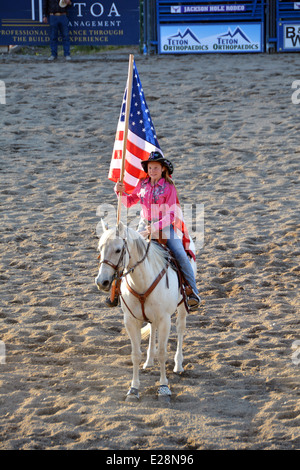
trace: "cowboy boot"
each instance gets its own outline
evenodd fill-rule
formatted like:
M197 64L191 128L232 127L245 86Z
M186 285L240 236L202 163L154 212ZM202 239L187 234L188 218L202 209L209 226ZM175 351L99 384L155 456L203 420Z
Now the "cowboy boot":
M185 290L187 297L187 303L190 311L196 310L199 305L199 304L201 301L200 297L195 293L187 282L185 284Z

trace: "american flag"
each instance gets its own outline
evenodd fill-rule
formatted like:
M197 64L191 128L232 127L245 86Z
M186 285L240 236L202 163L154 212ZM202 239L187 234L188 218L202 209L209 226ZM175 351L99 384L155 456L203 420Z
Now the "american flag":
M158 150L162 153L157 138L155 130L146 101L143 89L134 60L133 65L132 93L128 129L125 162L124 182L127 194L131 193L136 186L140 178L147 176L141 167L141 160L148 160L150 152ZM127 85L125 90L118 123L113 151L109 174L108 178L116 183L120 179L125 123L125 111L127 95Z
M132 93L128 127L125 162L125 169L123 182L125 186L125 191L128 195L133 191L140 179L147 176L143 170L141 164L141 160L148 160L150 152L158 150L163 155L158 142L155 130L146 101L142 85L139 76L136 65L134 60L133 68ZM125 114L128 82L125 90L118 123L108 178L116 183L120 179L122 162L123 144L125 125ZM177 202L177 209L175 218L174 229L183 242L185 249L190 256L195 260L194 244L188 233L188 231L183 219L183 216L178 199Z

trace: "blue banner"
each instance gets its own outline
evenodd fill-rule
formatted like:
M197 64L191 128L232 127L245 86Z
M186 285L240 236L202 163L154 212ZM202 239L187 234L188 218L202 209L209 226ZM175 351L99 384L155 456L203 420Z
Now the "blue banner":
M140 32L139 15L139 0L103 0L99 2L94 0L86 0L77 2L73 0L68 12L71 45L95 45L99 46L112 45L139 45ZM42 0L11 0L0 3L0 45L44 46L50 44L49 33L49 25L43 23Z

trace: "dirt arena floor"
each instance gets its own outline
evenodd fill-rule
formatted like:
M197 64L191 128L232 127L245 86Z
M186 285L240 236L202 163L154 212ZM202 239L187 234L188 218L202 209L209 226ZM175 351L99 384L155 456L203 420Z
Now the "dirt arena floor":
M158 365L148 371L141 370L141 398L138 404L126 403L125 396L131 380L131 351L120 308L108 309L93 282L97 271L97 207L104 203L117 205L112 183L107 178L128 68L128 52L123 50L92 55L76 55L69 64L61 58L50 64L44 56L13 54L0 56L0 78L6 86L6 104L0 105L1 248L0 261L0 338L2 349L0 369L0 449L61 450L289 450L300 448L299 368L300 363L299 306L299 156L299 105L293 83L297 79L299 54L144 56L135 51L135 60L162 150L175 166L174 178L183 204L204 204L204 245L197 250L197 283L202 300L199 310L188 315L184 346L184 374L173 374L173 359L176 345L175 314L169 343L167 368L172 397L170 405L161 405L156 396L159 373ZM143 354L146 358L147 341L143 341Z

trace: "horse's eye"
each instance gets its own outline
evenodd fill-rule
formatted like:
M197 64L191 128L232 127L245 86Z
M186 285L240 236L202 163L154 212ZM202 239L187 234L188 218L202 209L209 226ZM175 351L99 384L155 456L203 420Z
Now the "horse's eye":
M119 247L117 250L116 248L116 253L120 253L121 251L121 249Z

